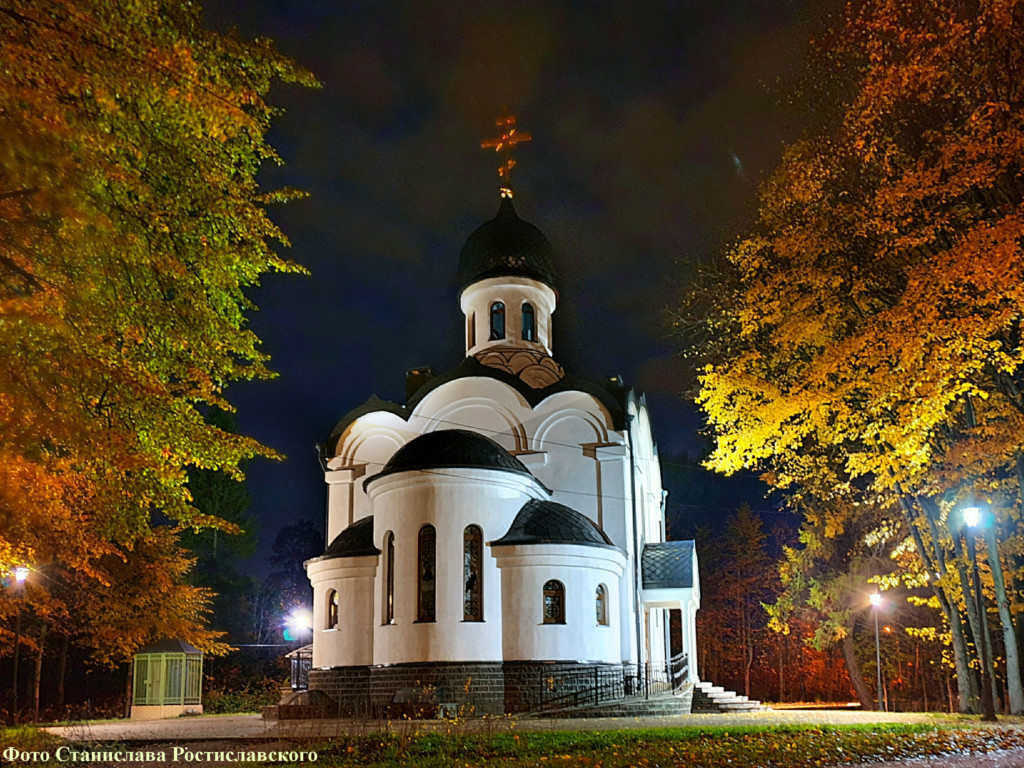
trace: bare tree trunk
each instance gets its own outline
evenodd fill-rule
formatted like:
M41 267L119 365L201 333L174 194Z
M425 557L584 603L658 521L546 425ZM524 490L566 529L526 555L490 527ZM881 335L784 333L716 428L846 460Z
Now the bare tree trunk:
M124 715L127 718L131 716L132 696L133 669L134 665L131 661L127 665L125 678L126 684Z
M1024 691L1021 678L1018 651L1016 643L1016 635L1010 611L998 544L993 520L991 525L985 526L986 542L988 546L989 560L993 577L998 611L1003 635L1009 703L1011 714L1017 715L1024 714Z
M44 643L47 632L47 625L43 623L38 640L38 649L35 662L33 685L33 722L39 722L39 712L40 690L42 661L44 653Z
M876 710L874 699L869 691L861 673L860 666L855 654L852 634L854 626L846 627L846 633L842 640L842 650L848 673L861 706L865 710Z
M975 677L969 666L966 633L956 600L948 595L934 580L930 580L933 592L938 600L950 627L957 683L959 711L963 713L980 713L980 695ZM923 517L932 541L932 550L926 548L920 531L917 527L913 512L913 500L901 496L900 503L906 517L918 551L930 573L947 573L949 569L941 543L936 519L939 510L928 499L920 498L920 506L924 513Z
M57 705L58 715L63 719L65 706L65 695L67 660L69 649L69 635L63 634L59 658L59 666L57 686Z
M781 634L777 634L778 646L778 679L779 683L778 692L778 700L780 703L784 701L785 693L785 641L786 635Z

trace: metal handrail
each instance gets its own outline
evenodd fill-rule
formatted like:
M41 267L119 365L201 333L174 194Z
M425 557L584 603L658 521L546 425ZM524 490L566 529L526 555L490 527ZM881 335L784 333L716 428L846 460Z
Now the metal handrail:
M539 711L586 705L598 705L604 702L626 699L649 699L652 694L675 692L684 684L688 670L688 657L684 652L666 660L665 665L646 663L642 665L629 664L601 666L560 672L556 675L542 677L539 681L537 702ZM560 692L555 691L556 684Z

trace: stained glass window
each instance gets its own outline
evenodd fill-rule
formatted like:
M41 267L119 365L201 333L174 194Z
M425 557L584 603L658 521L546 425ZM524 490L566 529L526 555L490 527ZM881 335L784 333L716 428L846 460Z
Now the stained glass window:
M436 532L433 526L425 525L420 530L418 540L419 545L418 570L418 611L417 620L421 622L435 622L436 608Z
M505 338L505 307L504 303L499 301L492 304L490 310L490 340L499 340Z
M603 584L597 587L595 600L596 616L597 625L608 625L607 598L607 591Z
M475 525L469 525L464 531L464 621L483 621L482 590L482 558L483 536L481 528Z
M536 334L535 311L531 304L525 302L522 306L522 339L526 341L534 341Z
M384 607L383 624L394 624L394 565L395 561L394 538L393 533L389 531L386 535L385 540L385 581Z
M332 589L328 595L326 629L333 629L338 627L339 598L337 591Z
M543 593L544 606L543 623L548 624L565 624L564 587L562 583L556 580L550 580L544 584Z

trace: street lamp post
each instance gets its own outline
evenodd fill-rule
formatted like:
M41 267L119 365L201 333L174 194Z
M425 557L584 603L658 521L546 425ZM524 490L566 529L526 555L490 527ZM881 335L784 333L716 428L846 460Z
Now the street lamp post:
M882 600L880 593L873 593L870 597L870 601L873 607L876 654L877 692L877 710L882 711L884 706L880 654L879 625L878 620L878 614Z
M968 529L967 538L968 553L973 573L973 588L975 593L976 611L978 618L978 633L977 644L981 666L982 702L982 721L996 721L992 683L989 660L987 623L975 543L977 529L981 524L982 513L979 507L971 505L962 509L963 520Z
M15 638L13 654L12 716L16 723L18 714L18 682L22 613L22 608L20 604L15 620ZM13 572L18 589L23 592L24 585L29 573L29 568L23 566L15 567Z

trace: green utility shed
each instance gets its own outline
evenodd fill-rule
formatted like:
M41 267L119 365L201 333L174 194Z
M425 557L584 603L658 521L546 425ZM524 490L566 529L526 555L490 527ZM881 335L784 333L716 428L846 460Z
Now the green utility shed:
M201 700L203 652L180 639L163 639L143 648L134 656L131 719L155 719L175 717L185 714L202 714Z

